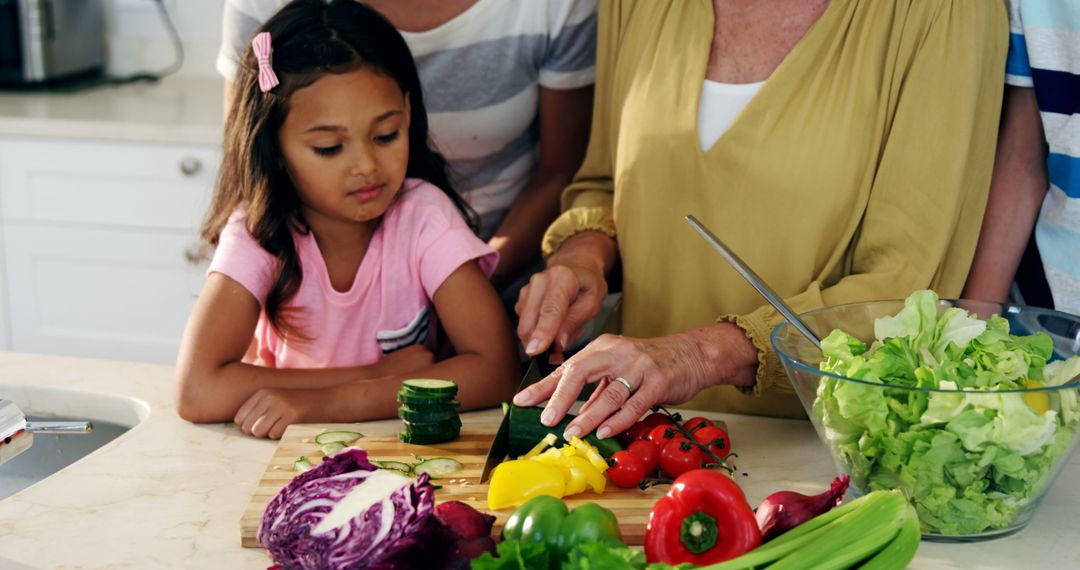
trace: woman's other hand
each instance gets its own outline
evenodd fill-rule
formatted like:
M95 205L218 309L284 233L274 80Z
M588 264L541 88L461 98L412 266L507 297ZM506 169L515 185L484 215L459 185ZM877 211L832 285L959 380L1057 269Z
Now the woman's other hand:
M614 239L602 233L589 231L578 234L566 241L560 249L548 259L547 269L533 276L521 292L514 310L519 314L518 335L529 356L540 354L552 346L553 360L561 360L563 351L580 336L585 325L598 314L608 291L606 275L614 265L617 249Z
M564 363L549 376L515 396L513 404L531 407L551 397L541 418L544 425L553 426L564 417L587 383L601 383L563 434L567 438L589 433L596 429L598 438L609 437L628 428L655 404L682 404L704 389L717 384L748 386L754 385L757 365L757 350L740 327L731 323L722 323L660 338L637 339L608 334L602 335Z

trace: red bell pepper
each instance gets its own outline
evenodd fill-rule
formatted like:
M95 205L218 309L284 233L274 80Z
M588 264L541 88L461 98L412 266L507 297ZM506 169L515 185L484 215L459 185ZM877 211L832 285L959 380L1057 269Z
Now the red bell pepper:
M649 562L661 562L674 565L687 562L695 565L708 565L732 559L756 548L761 542L761 535L754 513L738 485L725 473L708 469L698 469L687 472L676 479L668 493L657 501L649 515L645 540L645 553Z

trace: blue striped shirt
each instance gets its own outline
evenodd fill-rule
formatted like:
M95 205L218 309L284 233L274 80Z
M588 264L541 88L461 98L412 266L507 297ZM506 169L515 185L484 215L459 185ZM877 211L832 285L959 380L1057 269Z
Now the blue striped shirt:
M1006 0L1010 11L1010 45L1006 70L1006 82L1013 86L1034 88L1049 149L1047 165L1050 184L1036 227L1036 239L1057 310L1080 314L1080 0Z

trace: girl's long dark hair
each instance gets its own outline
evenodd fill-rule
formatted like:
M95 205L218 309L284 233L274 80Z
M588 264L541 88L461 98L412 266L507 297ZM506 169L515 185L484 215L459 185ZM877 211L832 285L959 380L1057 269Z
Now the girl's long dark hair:
M289 98L296 90L310 85L324 75L367 68L392 78L410 101L409 153L406 177L423 179L445 191L475 232L477 216L450 186L445 159L429 145L428 121L418 74L409 48L398 31L380 13L354 0L293 0L270 19L258 31L271 33L273 69L281 84L265 94L258 87L258 63L249 45L240 61L230 113L225 129L223 159L215 194L201 231L203 239L215 247L231 213L239 209L246 213L246 227L256 241L279 261L277 273L263 306L271 325L280 335L306 338L287 318L293 311L285 305L297 293L302 278L301 267L289 227L309 231L300 214L298 194L286 172L277 136L289 110Z

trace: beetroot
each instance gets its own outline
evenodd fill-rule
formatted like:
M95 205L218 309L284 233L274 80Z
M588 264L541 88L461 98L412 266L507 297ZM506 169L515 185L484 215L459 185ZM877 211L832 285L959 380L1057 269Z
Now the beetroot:
M496 546L491 534L495 520L494 516L482 513L468 505L459 501L442 502L435 507L434 514L441 524L446 543L446 557L443 568L454 570L459 569L466 569L470 567L470 561L485 552L496 553Z
M438 504L434 510L435 517L459 538L463 539L490 536L495 520L494 516L482 513L461 501L451 501Z

